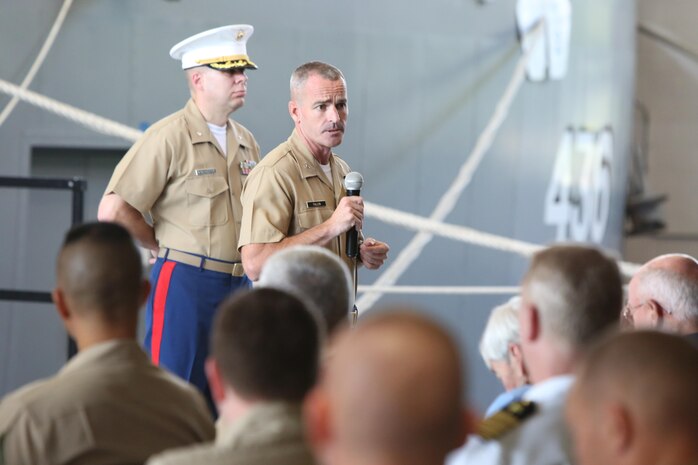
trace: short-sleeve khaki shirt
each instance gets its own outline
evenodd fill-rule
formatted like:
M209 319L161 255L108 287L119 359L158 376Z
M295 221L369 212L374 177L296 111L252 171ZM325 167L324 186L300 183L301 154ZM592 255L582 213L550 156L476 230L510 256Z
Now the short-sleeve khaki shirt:
M130 149L117 166L105 193L115 193L143 214L150 213L159 246L207 256L212 258L239 262L240 258L237 246L242 209L240 198L243 184L249 170L259 159L259 147L251 133L236 121L228 120L226 158L193 100L189 100L184 109L167 117L150 127L142 138Z
M81 351L74 357L53 377L32 383L10 394L0 402L0 463L19 465L58 465L62 464L85 465L129 464L144 463L151 455L176 447L182 447L213 440L215 429L207 406L201 394L191 385L160 368L153 365L135 340L120 339L101 343Z
M243 212L240 234L239 248L247 244L279 242L287 237L295 235L320 224L329 219L340 201L346 194L343 184L343 179L350 170L349 166L335 154L330 155L332 178L331 183L295 130L289 138L265 156L249 176L243 190L242 198ZM351 265L342 252L345 248L345 235L341 234L325 246Z

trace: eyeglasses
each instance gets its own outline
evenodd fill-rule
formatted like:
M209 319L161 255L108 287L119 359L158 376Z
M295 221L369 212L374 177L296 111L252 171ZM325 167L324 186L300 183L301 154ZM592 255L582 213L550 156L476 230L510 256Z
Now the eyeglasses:
M622 318L627 321L632 321L633 319L633 311L636 309L641 307L645 305L647 303L644 301L639 304L632 306L628 303L625 304L622 314Z

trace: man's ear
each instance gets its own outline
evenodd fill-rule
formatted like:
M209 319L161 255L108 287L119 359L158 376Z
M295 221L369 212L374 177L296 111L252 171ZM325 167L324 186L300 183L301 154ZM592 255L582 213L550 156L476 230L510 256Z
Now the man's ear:
M325 391L320 387L316 385L306 397L304 401L303 408L308 440L317 456L322 457L327 448L332 438L331 413L328 399Z
M661 326L663 321L662 321L665 316L665 311L659 303L654 300L649 299L645 304L645 306L648 310L651 327L656 328Z
M208 380L210 389L214 401L218 406L222 403L225 397L225 385L216 362L210 355L205 362L205 373Z
M510 362L514 369L516 375L519 380L527 384L529 381L523 354L520 343L509 342L508 347L508 354Z
M521 339L527 341L536 341L540 336L541 324L540 319L540 315L536 307L531 304L522 304L519 316Z
M636 438L636 433L630 413L624 405L620 404L611 404L607 409L608 419L605 434L609 443L618 457L630 450Z
M203 89L203 77L204 73L201 71L197 69L197 70L191 72L190 77L192 87L199 90Z
M301 123L300 122L300 115L299 108L295 100L291 99L288 104L288 109L289 113L295 124Z
M65 295L60 288L56 287L51 293L54 304L58 314L62 321L67 325L71 319L72 314L66 301Z

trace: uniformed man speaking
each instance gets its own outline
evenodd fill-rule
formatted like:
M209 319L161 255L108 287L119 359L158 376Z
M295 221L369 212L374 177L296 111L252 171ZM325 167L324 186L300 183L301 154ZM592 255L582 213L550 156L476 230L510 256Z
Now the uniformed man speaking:
M157 258L151 275L152 290L147 303L145 344L154 363L162 365L201 388L210 398L204 373L204 361L208 353L208 339L213 315L219 303L231 292L251 285L244 273L236 247L241 215L240 193L246 176L259 159L259 148L252 133L228 117L245 103L247 77L244 70L257 68L246 53L246 44L253 31L250 25L231 25L202 32L175 45L169 54L181 61L192 96L184 108L151 126L118 164L99 207L99 220L120 222ZM143 217L147 212L152 216L152 227Z
M243 213L239 245L246 273L251 279L256 280L265 261L276 250L298 244L325 246L347 261L351 269L352 263L345 255L345 232L354 227L360 230L363 218L363 199L358 196L347 197L342 178L350 171L348 165L331 151L342 142L348 113L346 82L340 70L333 66L322 62L309 62L297 68L292 75L290 85L291 99L288 105L289 113L295 124L295 128L289 139L270 152L251 173L243 191ZM379 268L386 258L388 250L387 244L368 238L359 248L359 260L369 269Z

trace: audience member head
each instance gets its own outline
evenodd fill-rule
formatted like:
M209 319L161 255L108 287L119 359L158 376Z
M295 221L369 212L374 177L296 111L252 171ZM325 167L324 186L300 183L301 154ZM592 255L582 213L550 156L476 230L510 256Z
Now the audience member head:
M470 429L470 423L462 402L462 374L458 350L449 336L439 327L421 315L396 309L391 312L384 312L362 319L355 328L345 330L334 342L332 362L327 366L321 383L308 398L306 411L311 440L320 461L333 465L348 463L403 464L442 463L447 453L461 444Z
M283 291L267 288L236 294L221 304L213 326L210 357L207 361L206 368L213 396L223 417L231 418L237 417L256 402L277 402L300 403L315 383L318 372L320 338L316 319L299 299Z
M573 437L579 465L642 465L698 463L698 403L694 400L698 389L698 351L686 341L678 336L650 331L640 331L618 334L603 341L591 350L581 366L567 402L566 414Z
M59 313L71 335L75 338L80 349L112 338L135 338L139 309L147 297L149 286L143 275L140 253L127 230L116 223L96 222L77 226L67 232L57 258L56 275L56 286L52 294Z
M575 245L559 245L547 248L535 254L522 282L522 297L520 313L520 327L522 348L531 381L537 383L554 376L570 373L577 358L589 344L607 330L618 326L622 304L622 287L620 274L616 262L596 249Z
M643 265L630 281L628 288L628 301L624 311L624 317L636 328L654 328L663 329L681 334L698 333L698 261L690 256L682 254L669 254L657 257Z
M487 367L492 370L507 391L522 386L528 382L520 344L519 325L519 315L520 297L512 297L508 302L494 308L491 313L480 341L480 353Z
M261 272L257 283L258 287L270 287L284 290L304 299L311 309L319 311L322 315L327 332L332 333L346 321L353 305L353 290L352 281L347 267L337 256L326 249L318 246L294 246L280 251L271 256L266 262Z

